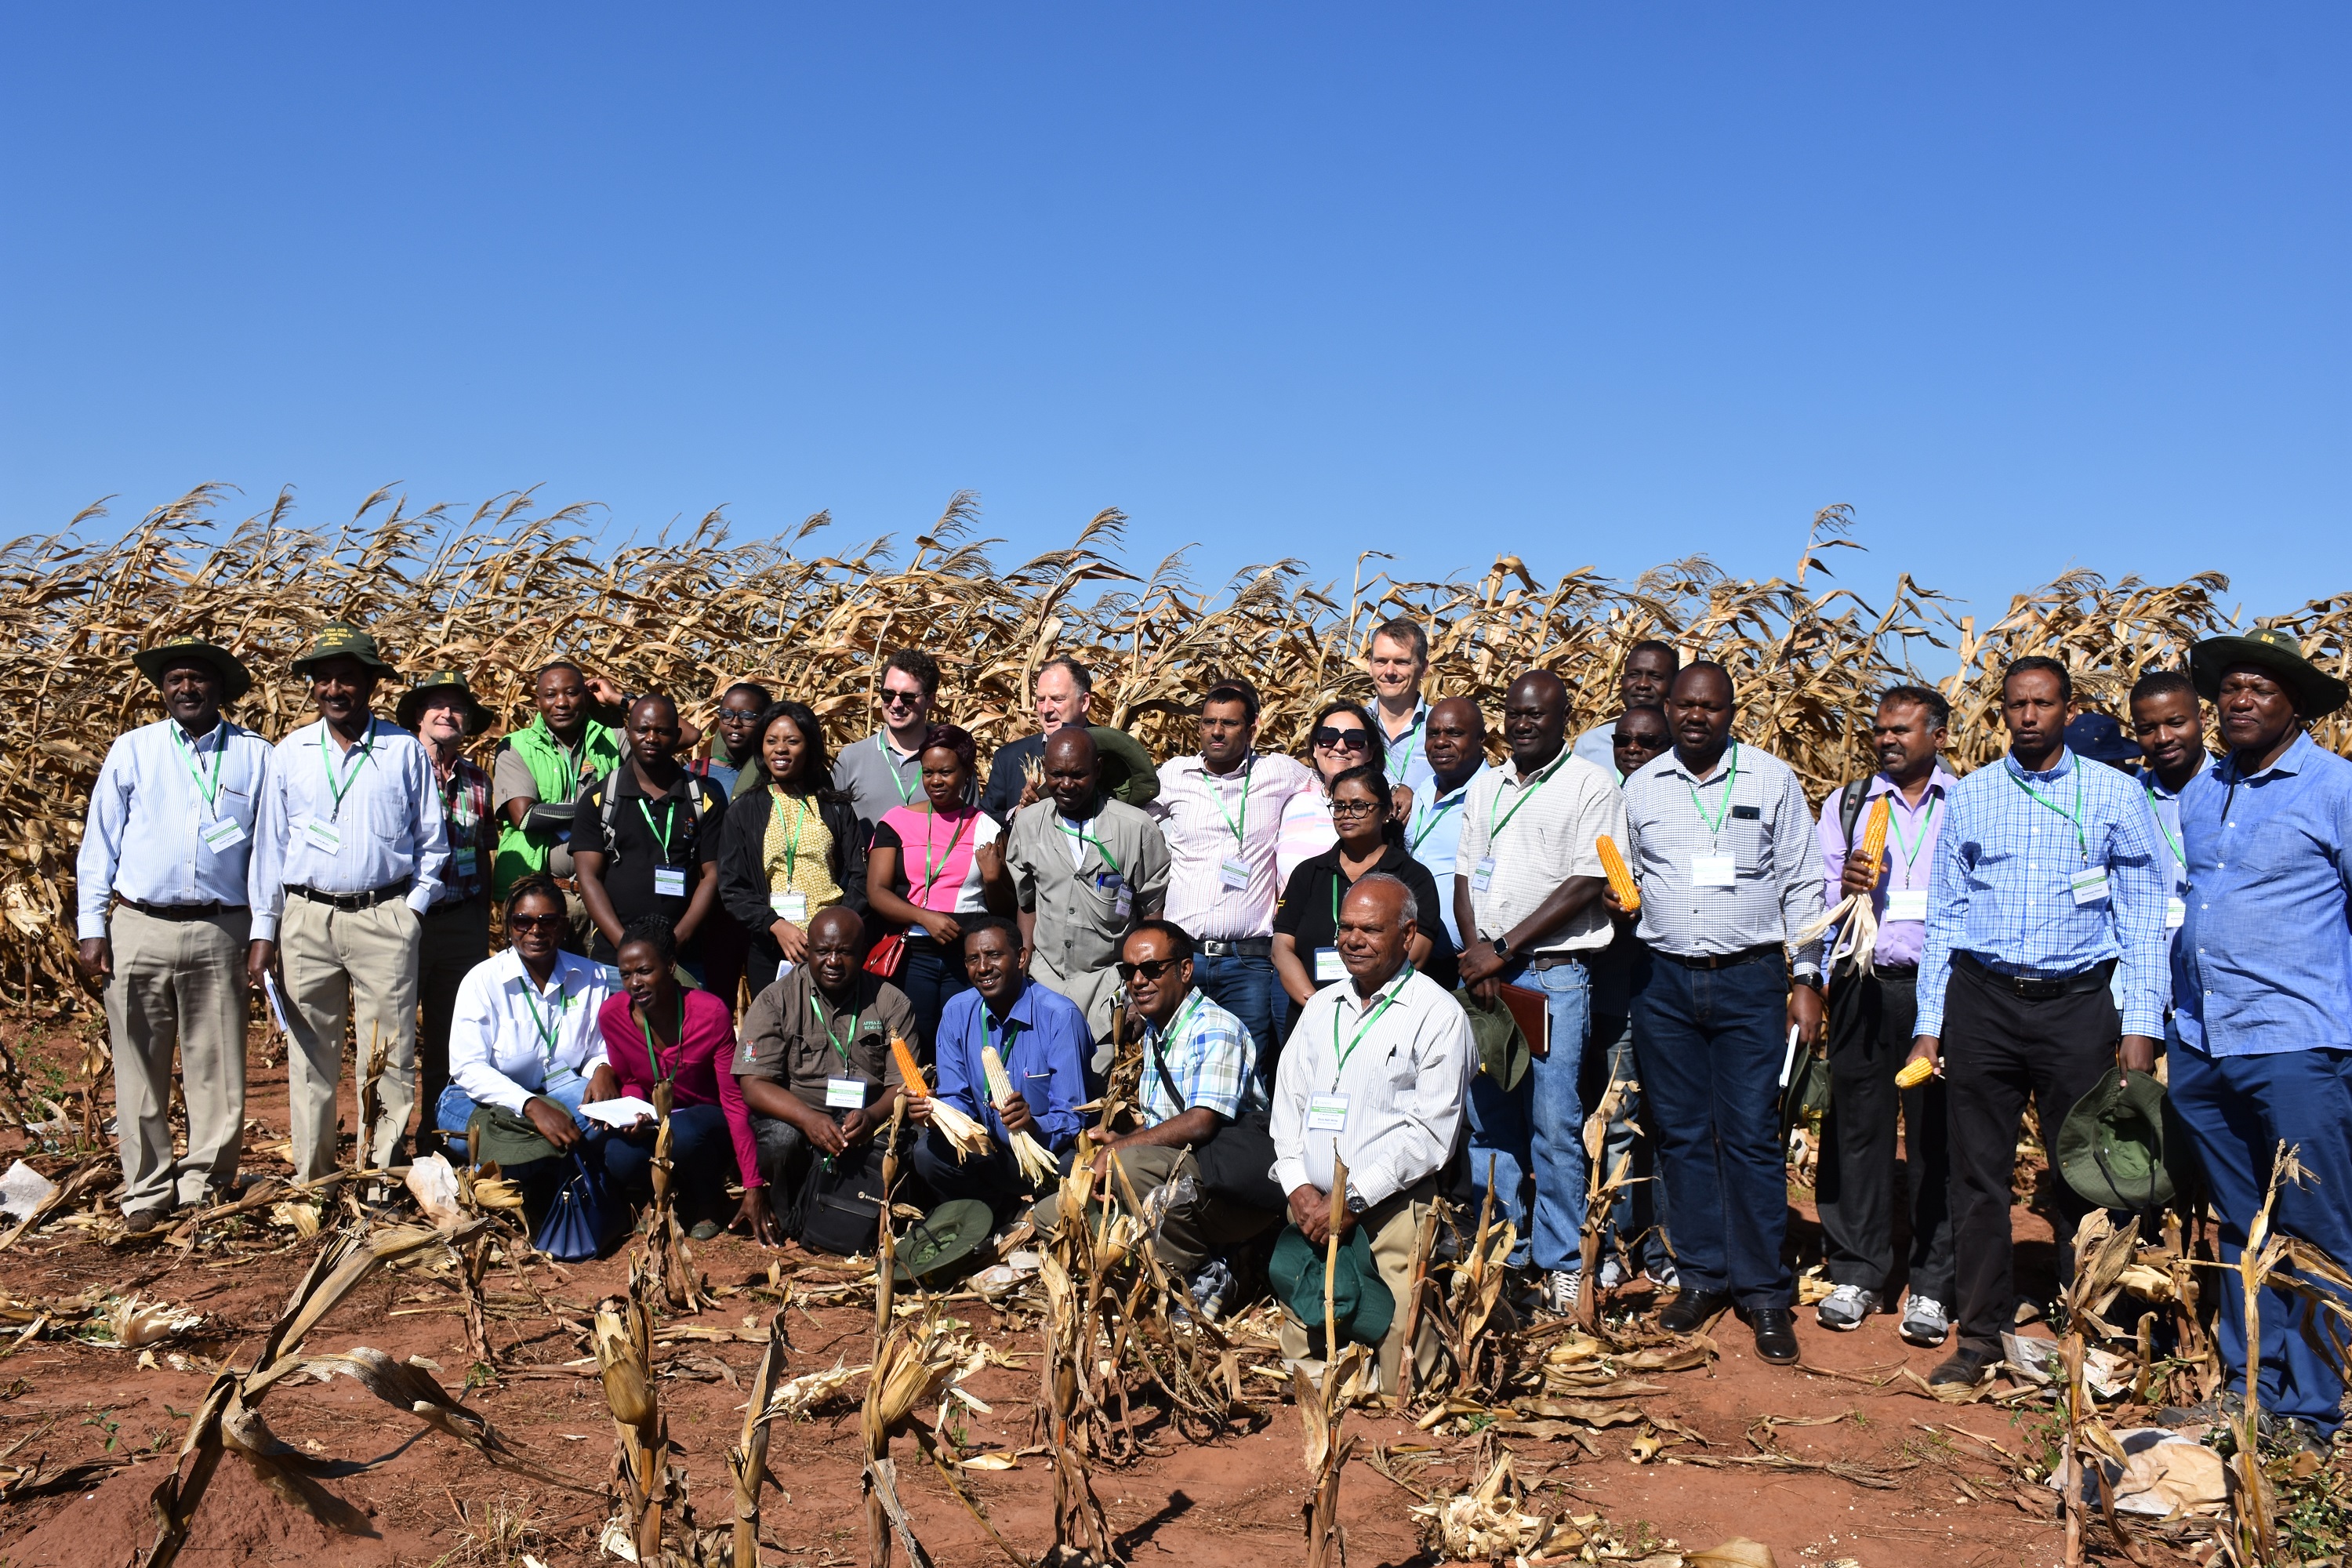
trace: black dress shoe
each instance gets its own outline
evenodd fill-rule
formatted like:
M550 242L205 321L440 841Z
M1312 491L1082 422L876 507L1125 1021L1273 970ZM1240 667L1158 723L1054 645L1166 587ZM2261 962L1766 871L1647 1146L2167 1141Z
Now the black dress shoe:
M1689 1333L1698 1331L1731 1305L1728 1293L1684 1289L1660 1314L1660 1327L1670 1333Z
M1963 1343L1952 1354L1931 1372L1927 1380L1930 1385L1954 1385L1971 1387L1980 1381L1986 1369L2002 1361L2003 1355L2000 1349Z
M1800 1351L1793 1326L1794 1310L1785 1307L1754 1309L1748 1315L1759 1356L1764 1361L1776 1364L1790 1364L1799 1359Z

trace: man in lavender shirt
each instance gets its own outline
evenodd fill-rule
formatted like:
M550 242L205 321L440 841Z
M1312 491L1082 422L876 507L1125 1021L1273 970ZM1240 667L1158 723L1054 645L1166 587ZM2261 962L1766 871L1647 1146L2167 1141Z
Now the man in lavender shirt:
M1828 1047L1832 1092L1822 1135L1816 1196L1832 1293L1816 1310L1822 1327L1851 1331L1887 1304L1895 1274L1893 1216L1898 1108L1906 1135L1910 1218L1909 1294L1899 1332L1916 1345L1938 1346L1948 1335L1954 1287L1954 1246L1947 1192L1946 1111L1942 1079L1898 1091L1894 1079L1912 1047L1916 1009L1916 993L1939 818L1957 779L1937 760L1947 737L1949 702L1932 689L1901 684L1881 697L1872 728L1879 773L1848 784L1824 803L1817 830L1823 862L1825 899L1832 908L1848 894L1869 893L1878 922L1870 974L1850 955L1837 962L1828 978ZM1859 855L1851 855L1880 798L1890 801L1887 839L1875 876Z

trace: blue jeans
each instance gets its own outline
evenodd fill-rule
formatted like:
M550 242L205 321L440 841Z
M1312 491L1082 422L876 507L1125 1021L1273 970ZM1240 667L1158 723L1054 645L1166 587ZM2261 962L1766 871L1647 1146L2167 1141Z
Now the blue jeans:
M1213 1001L1234 1015L1248 1031L1257 1049L1257 1072L1264 1084L1272 1085L1279 1046L1276 1028L1275 998L1280 989L1270 957L1235 954L1215 955L1201 954L1194 959L1194 984Z
M910 929L905 947L905 958L893 983L904 993L913 1012L919 1037L917 1046L924 1062L931 1060L936 1048L936 1037L944 1007L952 997L971 988L959 950L950 952L918 929Z
M2309 1242L2340 1261L2352 1257L2352 1053L2312 1049L2256 1056L2214 1057L2181 1045L2170 1050L2168 1098L2198 1154L2221 1225L2220 1262L2233 1269L2264 1196L2278 1142L2297 1146L2296 1158L2314 1181L2283 1185L2273 1216L2278 1231ZM2338 1426L2344 1380L2332 1360L2305 1335L2318 1333L2312 1307L2266 1288L2261 1295L2260 1394L2263 1410L2303 1419L2331 1436ZM2216 1342L2235 1390L2244 1389L2247 1343L2242 1294L2232 1277L2223 1278Z
M1792 1306L1795 1282L1782 1258L1788 1212L1785 1163L1778 1135L1779 1081L1784 1053L1788 977L1775 955L1716 970L1691 969L1659 955L1634 999L1633 1015L1637 1063L1674 1219L1674 1246L1683 1289L1729 1295L1742 1310Z
M559 1184L572 1174L571 1160L561 1154L525 1162L502 1170L501 1174L516 1183L524 1194L526 1215L534 1233L546 1206ZM603 1170L610 1138L608 1130L581 1115L578 1109L589 1084L583 1078L538 1095L570 1110L574 1123L585 1135L574 1152L592 1170ZM435 1109L435 1119L441 1131L463 1137L478 1104L453 1081L446 1087ZM465 1158L474 1160L470 1149Z
M1532 1060L1527 1079L1529 1166L1535 1189L1532 1247L1533 1266L1542 1271L1576 1270L1580 1265L1580 1231L1585 1218L1589 1163L1582 1140L1584 1115L1579 1079L1591 1026L1591 973L1580 960L1541 970L1528 968L1512 983L1546 993L1550 1035L1549 1054Z
M1472 1078L1465 1110L1470 1175L1482 1208L1491 1182L1497 1215L1512 1223L1517 1238L1507 1261L1509 1268L1526 1268L1533 1245L1526 1199L1527 1178L1531 1165L1529 1114L1533 1068L1516 1088L1506 1091L1489 1073L1480 1071ZM1475 1214L1466 1222L1475 1225Z
M733 1169L733 1144L722 1108L713 1103L674 1107L671 1113L673 1193L678 1210L690 1223L705 1217L725 1221L732 1212L725 1207L727 1180ZM658 1132L657 1127L634 1132L611 1130L604 1140L604 1165L614 1195L635 1202L651 1196L650 1165Z

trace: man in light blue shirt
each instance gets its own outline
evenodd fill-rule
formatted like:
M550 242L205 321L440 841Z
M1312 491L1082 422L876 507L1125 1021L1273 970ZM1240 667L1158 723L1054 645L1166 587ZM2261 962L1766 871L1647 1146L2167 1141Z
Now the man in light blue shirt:
M250 883L254 913L250 973L258 987L278 963L289 1034L289 1123L296 1181L321 1180L338 1166L336 1105L347 1016L359 1044L360 1163L381 1170L398 1162L414 1101L422 918L440 886L448 854L440 790L429 756L416 736L373 715L368 705L380 677L394 672L367 632L331 621L291 667L309 680L320 721L291 732L278 745L257 820Z
M1408 853L1430 872L1443 894L1452 891L1465 805L1472 784L1486 771L1484 715L1473 700L1453 697L1430 707L1423 717L1421 731L1430 775L1417 793L1406 827L1405 843ZM1453 900L1445 897L1441 914L1455 952L1463 943Z
M2202 714L2190 677L2178 670L2158 670L2142 676L2130 689L2129 705L2134 736L2147 764L2141 780L2158 829L2166 903L2165 924L2168 953L2186 918L2186 863L2181 831L2180 794L2213 762L2205 746Z
M1660 708L1680 668L1680 651L1670 643L1652 638L1638 641L1628 650L1619 680L1620 716L1638 707ZM1618 720L1612 719L1580 733L1572 743L1573 754L1609 773L1616 773L1621 784L1626 775L1615 768L1614 738Z
M257 809L269 766L271 748L260 736L222 718L221 708L250 689L250 676L234 654L194 637L183 635L135 655L134 662L160 690L168 717L117 739L96 781L77 864L78 963L104 985L124 1184L120 1206L130 1234L152 1232L175 1206L192 1205L233 1184L241 1154L245 1097L246 966L250 929L247 880ZM169 1110L175 1047L188 1119L187 1152L175 1164Z
M2213 702L2226 754L2189 781L2179 800L2189 891L2171 966L2179 1045L2169 1059L2169 1096L2200 1160L2221 1226L2221 1263L2233 1268L2267 1194L2277 1149L2287 1144L2307 1179L2283 1184L2272 1218L2278 1233L2311 1244L2339 1262L2352 1258L2352 764L2315 744L2305 728L2347 701L2347 683L2310 664L2291 634L2265 627L2245 637L2208 639L2191 651L2196 690ZM2318 1341L2325 1331L2311 1300L2267 1289L2261 1304L2260 1408L2293 1440L2324 1457L2338 1426L2344 1378ZM2204 1409L2166 1413L2171 1423L2236 1414L2246 1377L2247 1350L2242 1292L2223 1289L2216 1342L2231 1380L2228 1395ZM2306 1286L2330 1289L2306 1272Z
M1970 1385L2002 1355L2000 1335L2014 1320L2011 1205L2015 1146L2027 1098L2051 1130L2117 1064L2142 1071L2151 1069L2165 1013L2162 889L2157 829L2139 783L2122 772L2073 756L2063 742L2072 678L2057 661L2034 655L2013 661L2003 677L2002 713L2012 741L2007 756L1969 774L1952 793L1934 855L1912 1059L1937 1059L1946 1079L1959 1343L1930 1381ZM2054 1191L2058 1250L2063 1261L2087 1205L2062 1182ZM2123 973L2121 1017L2108 987L2117 966Z
M1385 746L1387 773L1392 787L1409 789L1416 803L1427 793L1434 768L1426 748L1426 725L1433 710L1421 697L1430 661L1426 629L1412 618L1397 617L1375 626L1369 642L1366 666L1375 686L1375 701L1365 709L1367 720L1381 726Z

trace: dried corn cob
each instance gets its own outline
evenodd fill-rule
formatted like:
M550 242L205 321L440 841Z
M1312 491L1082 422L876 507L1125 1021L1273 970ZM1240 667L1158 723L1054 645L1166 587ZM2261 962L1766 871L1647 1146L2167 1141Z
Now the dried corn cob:
M1029 1132L1024 1131L1012 1133L1011 1143L1013 1151L1024 1173L1034 1183L1051 1179L1056 1173L1056 1163L1047 1150ZM1011 1079L1000 1056L992 1045L984 1044L982 1052L983 1072L988 1080L992 1100L1000 1109L1013 1094Z
M1935 1072L1935 1060L1929 1058L1919 1058L1907 1062L1897 1073L1895 1081L1898 1089L1911 1089L1926 1082Z
M1875 802L1867 816L1858 853L1868 868L1870 880L1874 885L1884 868L1885 853L1891 817L1891 796L1882 795Z
M1622 855L1611 836L1602 835L1596 837L1596 848L1604 868L1611 889L1622 908L1629 911L1638 910L1641 904L1639 886Z

